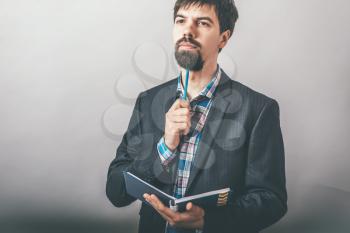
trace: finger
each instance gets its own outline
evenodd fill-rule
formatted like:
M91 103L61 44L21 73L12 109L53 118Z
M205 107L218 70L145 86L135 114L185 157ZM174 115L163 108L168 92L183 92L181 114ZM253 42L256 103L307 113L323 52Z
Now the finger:
M156 204L152 203L154 204L151 204L156 211L168 222L173 222L172 218L171 218L162 211L158 209L157 208Z
M190 211L192 215L203 217L205 213L204 209L203 209L200 207L191 203L192 205L190 210L188 210L189 213Z
M187 121L187 123L174 123L174 127L180 132L185 133L187 132L188 133L190 129L190 125Z
M181 99L179 103L180 107L183 108L189 108L190 106L190 104L188 100L185 100Z
M145 193L144 192L143 197L147 202L147 199L151 196L149 194Z
M186 209L186 210L190 211L193 206L191 202L189 202L188 204L187 202Z
M192 212L194 211L186 211L182 213L174 212L169 208L165 206L164 205L154 194L153 194L149 196L150 203L152 203L152 205L161 216L167 221L172 224L176 224L178 226L186 226L193 223L198 221L198 220L202 215L198 213L196 214ZM190 206L194 206L191 202Z
M163 205L160 200L156 198L156 199L151 195L146 196L147 199L146 199L150 204L157 212L163 216L163 218L167 220L167 221L171 221L171 220L168 216L163 213L164 206Z
M190 109L186 108L177 108L179 109L175 109L172 113L172 115L179 116L190 116Z
M165 206L164 205L156 196L157 195L151 194L149 199L152 204L153 204L156 209L162 211Z
M177 99L170 108L169 111L172 111L176 109L180 108L180 99Z
M155 205L157 210L168 217L168 218L172 219L177 218L176 214L178 214L169 208L164 205L156 196L157 195L152 194L150 198Z
M143 193L143 196L150 205L164 218L167 222L172 222L173 224L173 222L172 218L171 218L165 214L164 215L163 210L159 210L163 208L159 208L160 204L162 204L158 198L154 195L153 199L150 194L145 193L144 195ZM155 197L157 198L154 198Z
M189 127L182 131L183 136L184 135L188 135L190 131L190 125Z
M188 123L186 122L190 123L190 118L187 116L176 116L172 115L174 116L169 116L169 118L170 122L177 123Z

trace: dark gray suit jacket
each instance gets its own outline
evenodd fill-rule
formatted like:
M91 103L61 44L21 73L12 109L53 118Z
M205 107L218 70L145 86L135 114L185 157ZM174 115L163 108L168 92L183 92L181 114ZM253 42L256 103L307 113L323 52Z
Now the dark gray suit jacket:
M230 79L223 71L222 76L215 93L212 106L202 133L202 137L196 152L185 196L197 194L217 189L229 187L233 189L235 194L233 201L224 207L210 208L205 209L205 218L204 233L224 232L247 233L256 233L279 220L287 212L287 194L285 184L285 171L284 150L279 118L279 108L276 101L264 95L254 91L238 82ZM158 187L168 193L172 194L177 168L177 162L176 158L167 168L161 165L156 146L158 141L164 135L165 117L166 113L176 99L177 78L143 92L138 96L128 128L117 150L116 157L111 163L108 172L106 190L109 200L117 207L123 207L136 200L126 193L122 171L129 171ZM150 206L143 204L140 211L139 232L152 233L164 233L165 222L159 214Z

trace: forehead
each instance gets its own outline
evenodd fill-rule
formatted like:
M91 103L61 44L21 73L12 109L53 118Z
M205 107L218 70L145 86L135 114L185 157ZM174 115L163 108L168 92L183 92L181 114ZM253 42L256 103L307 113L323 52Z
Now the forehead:
M184 7L181 7L178 11L176 15L180 15L186 17L191 17L195 18L204 17L210 17L214 22L218 21L217 15L216 14L215 7L210 5L203 5L201 6L197 4L191 4Z

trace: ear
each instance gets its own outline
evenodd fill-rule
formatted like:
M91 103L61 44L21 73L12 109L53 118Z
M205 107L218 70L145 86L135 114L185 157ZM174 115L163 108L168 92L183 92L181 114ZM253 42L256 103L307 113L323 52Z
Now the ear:
M225 47L228 41L231 36L231 34L230 30L228 30L224 31L222 34L221 32L221 37L219 45L219 50L221 47L221 49Z

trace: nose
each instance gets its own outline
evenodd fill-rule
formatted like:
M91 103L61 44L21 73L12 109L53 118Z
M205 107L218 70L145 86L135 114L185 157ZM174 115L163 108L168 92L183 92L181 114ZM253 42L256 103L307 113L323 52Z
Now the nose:
M188 21L184 27L183 36L186 38L195 38L196 36L196 31L194 22L192 20L188 20Z

